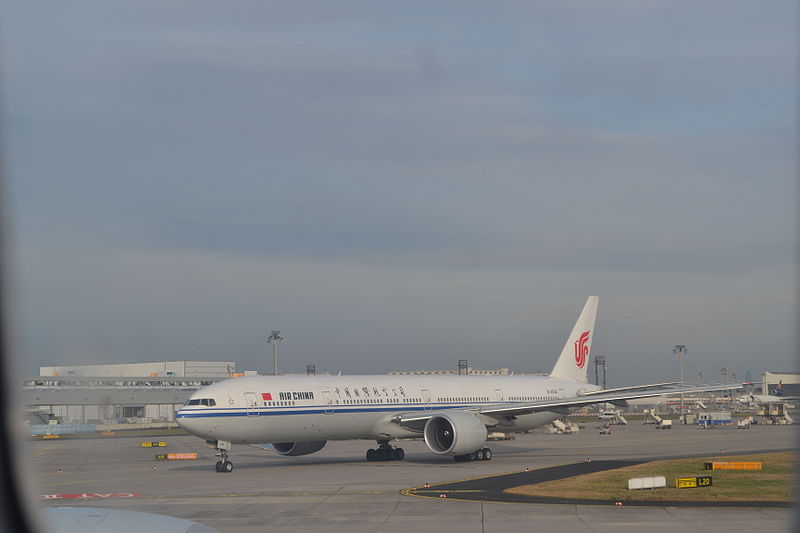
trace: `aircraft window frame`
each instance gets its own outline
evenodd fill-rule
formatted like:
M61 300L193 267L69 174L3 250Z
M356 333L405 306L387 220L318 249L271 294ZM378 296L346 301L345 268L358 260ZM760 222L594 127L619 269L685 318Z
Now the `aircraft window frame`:
M215 400L210 398L194 398L188 400L185 405L188 406L203 406L212 407L216 406Z

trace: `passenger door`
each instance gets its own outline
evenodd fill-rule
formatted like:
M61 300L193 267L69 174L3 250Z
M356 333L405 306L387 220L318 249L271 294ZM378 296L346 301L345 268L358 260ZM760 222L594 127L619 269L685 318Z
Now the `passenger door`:
M325 413L326 414L334 414L334 407L333 398L329 390L322 391Z
M253 392L245 392L244 394L246 406L246 413L248 417L258 416L259 412L257 402L257 395Z
M425 389L422 389L421 394L422 398L421 398L424 404L424 410L428 410L432 409L431 399L431 395L429 390Z

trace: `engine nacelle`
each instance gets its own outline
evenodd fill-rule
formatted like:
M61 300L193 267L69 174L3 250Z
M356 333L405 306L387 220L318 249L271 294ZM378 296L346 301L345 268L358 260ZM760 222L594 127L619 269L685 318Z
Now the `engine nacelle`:
M299 456L314 453L322 449L325 445L327 441L310 441L308 442L296 442L272 443L273 449L279 454L285 456Z
M480 449L486 441L487 431L484 423L472 414L464 412L452 412L433 416L427 422L424 429L425 442L434 453L442 455L462 455L474 452Z

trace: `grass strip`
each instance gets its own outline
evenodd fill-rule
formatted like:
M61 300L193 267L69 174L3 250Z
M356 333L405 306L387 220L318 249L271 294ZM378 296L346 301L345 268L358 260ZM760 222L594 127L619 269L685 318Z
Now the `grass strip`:
M669 460L658 461L611 470L507 489L508 493L534 496L557 497L605 501L610 500L649 501L686 501L793 502L794 470L797 456L789 451L762 454ZM704 470L704 463L715 461L759 461L763 463L762 471L742 471ZM639 490L628 490L628 478L666 476L667 488ZM675 478L680 477L692 477L710 475L713 479L713 487L675 489Z

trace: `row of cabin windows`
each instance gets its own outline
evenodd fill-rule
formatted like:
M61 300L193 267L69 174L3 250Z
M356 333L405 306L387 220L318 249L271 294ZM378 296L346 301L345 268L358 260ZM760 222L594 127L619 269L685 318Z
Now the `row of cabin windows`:
M552 396L512 396L509 400L516 401L538 401L551 400L556 398Z
M443 402L474 402L489 401L489 397L444 397L437 400Z
M365 399L361 399L357 400L340 400L336 403L347 405L364 404L402 403L400 399L376 399L367 400ZM262 403L267 407L278 406L292 406L296 405L296 401L267 401ZM405 401L405 403L422 403L421 399L412 398Z
M339 403L347 405L364 404L403 403L401 399L385 399L380 398L376 399L340 400ZM474 402L489 401L489 397L445 397L436 399L440 402ZM551 399L555 397L534 396L511 396L508 400L515 401L537 401ZM214 399L191 399L186 405L194 405L215 406L216 404ZM292 406L296 405L296 401L266 401L262 404L267 407L280 406ZM405 399L405 403L423 403L421 399L417 398Z
M338 402L345 405L364 404L382 404L386 403L388 404L411 403L422 403L422 399L413 398L401 400L402 399L394 399L390 398L388 399L379 398L375 399L357 399L355 400L351 399L339 400Z

